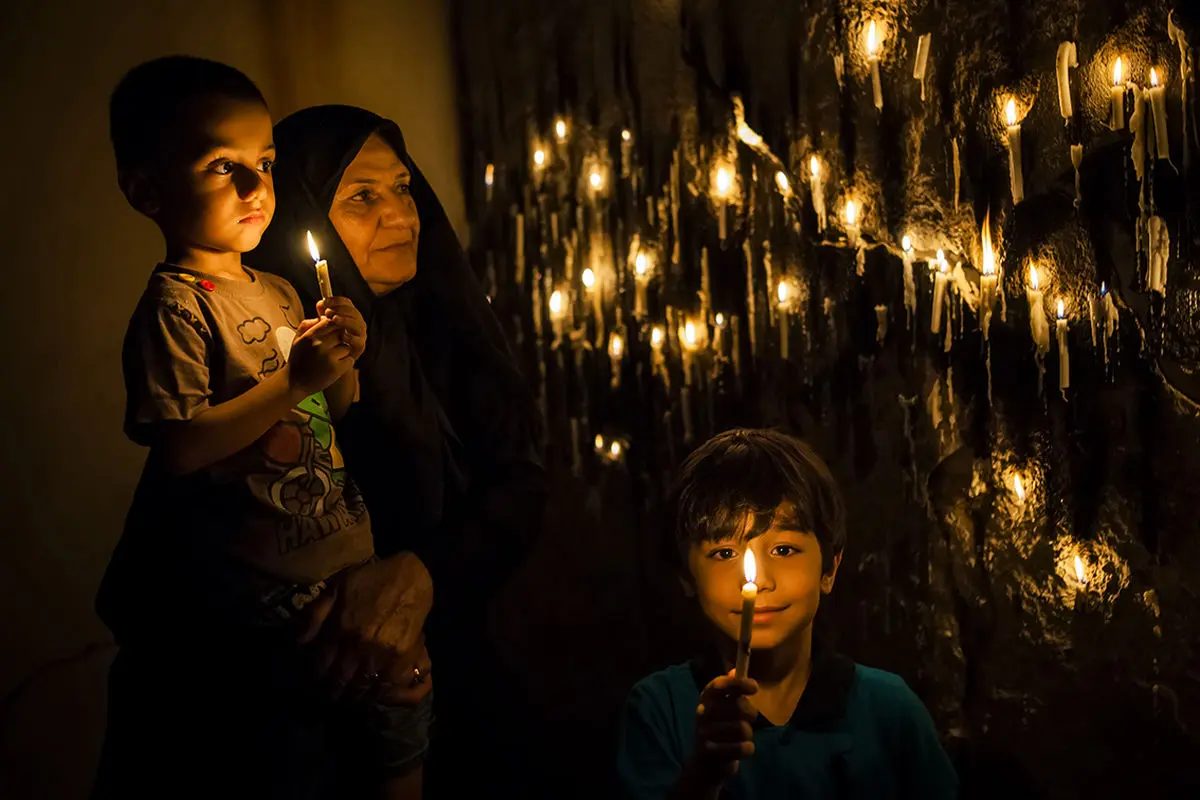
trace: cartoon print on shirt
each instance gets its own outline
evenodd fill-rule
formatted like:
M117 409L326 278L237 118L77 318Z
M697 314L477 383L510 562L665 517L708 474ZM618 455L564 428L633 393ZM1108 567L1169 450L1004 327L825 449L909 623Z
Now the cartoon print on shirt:
M242 322L237 326L237 330L243 342L247 345L265 341L268 333L272 330L270 325L262 316L256 316Z
M284 305L280 304L280 309L283 314L285 321L293 328L297 328L302 320L298 312L293 312L291 304Z
M271 354L262 360L262 364L257 376L260 380L264 379L276 371L283 365L283 361L280 357L278 350L272 350Z

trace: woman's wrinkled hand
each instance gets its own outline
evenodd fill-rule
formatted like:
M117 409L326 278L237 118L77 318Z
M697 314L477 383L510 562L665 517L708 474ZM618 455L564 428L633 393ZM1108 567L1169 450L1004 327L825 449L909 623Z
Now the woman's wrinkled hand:
M328 685L330 696L340 698L350 686L374 682L403 668L411 674L416 649L422 641L421 633L433 599L432 579L424 565L414 554L405 552L354 568L341 577L332 589L311 604L309 623L300 640L302 644L313 644L317 677Z

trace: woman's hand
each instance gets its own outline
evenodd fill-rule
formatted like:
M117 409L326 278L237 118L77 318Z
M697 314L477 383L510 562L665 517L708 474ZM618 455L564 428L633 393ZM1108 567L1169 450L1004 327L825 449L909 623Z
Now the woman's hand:
M299 641L315 645L317 677L328 682L331 695L336 699L350 686L404 669L411 675L414 660L410 655L421 640L421 631L432 604L433 592L432 580L423 563L414 554L406 552L354 568L338 580L334 588L314 601L310 607L309 626Z
M341 332L341 340L350 350L351 359L357 360L365 350L367 335L367 326L362 316L349 298L336 296L326 300L318 300L316 308L319 318L329 319Z
M373 686L368 686L368 692L376 702L390 706L415 706L432 691L433 685L432 665L422 635L414 649L395 661L391 669L382 673Z

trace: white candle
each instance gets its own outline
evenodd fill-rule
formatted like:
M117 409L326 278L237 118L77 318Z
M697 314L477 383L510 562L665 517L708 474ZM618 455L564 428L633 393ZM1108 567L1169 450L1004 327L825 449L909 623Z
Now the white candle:
M1148 91L1155 131L1156 151L1156 157L1160 160L1167 160L1170 156L1169 139L1167 125L1165 97L1165 86L1160 86L1158 72L1154 67L1150 69L1150 87Z
M558 346L561 342L564 331L564 325L566 313L566 303L562 290L557 289L552 292L548 302L550 318L554 335L554 345Z
M905 235L902 240L903 278L904 288L904 302L906 313L906 326L911 327L916 311L916 291L915 278L913 270L913 247L909 236Z
M1045 314L1043 293L1040 287L1038 270L1035 265L1030 265L1030 284L1027 290L1027 298L1030 309L1030 324L1032 337L1039 355L1043 354L1049 350L1049 330Z
M629 179L631 172L631 168L632 132L628 129L622 129L621 134L621 177L625 179Z
M650 337L652 365L652 374L660 376L665 386L669 387L669 373L666 368L664 349L666 337L665 329L660 325L656 325L652 328Z
M933 307L930 330L932 334L937 334L941 331L943 311L948 277L948 265L943 251L938 249L936 258L937 270L934 277Z
M1009 155L1010 175L1010 186L1014 205L1022 202L1024 197L1021 149L1021 127L1017 119L1015 100L1010 98L1006 105L1007 139Z
M307 242L310 253L315 262L315 269L322 298L326 303L333 297L333 293L327 263L324 259L321 259L314 239L310 231L307 232Z
M859 238L859 231L858 224L859 210L855 201L851 199L847 199L844 212L845 216L846 232L848 243L852 246L857 246Z
M650 261L645 252L639 251L635 258L635 300L634 317L640 320L647 315L647 286L649 281Z
M781 280L777 287L780 340L780 358L787 361L790 353L790 335L789 312L791 300L790 286L786 280Z
M748 547L743 560L745 582L740 593L743 601L735 667L735 677L742 679L747 678L750 655L750 650L754 616L754 611L758 590L755 581L757 576L755 559L752 551Z
M868 27L866 43L867 56L870 69L873 93L874 105L877 110L882 110L883 101L879 68L878 40L875 21L871 21Z
M818 233L823 232L827 224L825 203L821 173L821 164L816 155L812 155L809 162L810 182L810 189L814 212L816 216Z
M921 100L925 101L925 83L924 83L931 39L931 34L927 33L919 36L917 46L913 75L914 79L921 83Z
M594 270L590 268L585 268L580 277L587 295L591 302L595 326L597 345L602 341L604 333L604 327L602 305L602 294L597 285L597 278Z
M494 165L490 163L485 166L485 174L484 178L486 195L486 202L490 203L492 199L493 186L494 180Z
M726 167L722 166L717 169L716 180L716 188L718 211L719 240L723 243L727 236L727 199L732 187L732 176Z
M1059 46L1057 54L1057 79L1060 113L1066 123L1073 113L1069 74L1069 68L1078 67L1076 46L1074 42L1062 42Z
M998 277L996 273L995 259L990 234L990 211L985 217L982 229L981 239L982 245L982 262L980 284L980 324L984 340L989 341L990 325L998 287Z
M1157 215L1150 217L1148 224L1148 273L1147 288L1165 296L1167 280L1167 267L1170 251L1170 238L1168 229L1164 220Z
M865 270L865 245L859 240L856 251L856 276L863 277Z
M1125 119L1124 104L1125 88L1123 80L1123 65L1121 57L1117 57L1113 71L1113 86L1110 90L1110 115L1109 126L1113 131L1125 128Z
M621 367L624 351L624 339L618 331L614 331L610 334L608 346L608 354L610 359L611 371L611 387L615 389L620 387Z
M888 305L880 304L875 306L875 310L877 326L876 335L877 342L881 347L885 342L888 330Z
M724 358L724 332L727 326L727 319L723 313L717 312L714 317L714 339L712 348L713 352L718 359Z
M1139 182L1143 181L1147 149L1147 142L1145 134L1146 112L1145 94L1136 85L1131 83L1133 102L1133 110L1129 119L1129 127L1133 137L1133 141L1131 145L1131 159L1133 163L1136 177Z
M1068 322L1065 315L1065 304L1061 298L1058 302L1058 315L1056 332L1059 354L1059 387L1062 392L1070 387L1070 371L1068 341Z

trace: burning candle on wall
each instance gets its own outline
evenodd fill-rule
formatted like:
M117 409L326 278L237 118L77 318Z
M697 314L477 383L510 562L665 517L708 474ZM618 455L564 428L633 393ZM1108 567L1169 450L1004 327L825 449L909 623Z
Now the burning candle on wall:
M1150 86L1148 91L1155 131L1156 153L1157 160L1168 160L1170 155L1165 98L1165 86L1160 85L1158 70L1152 67L1150 71Z
M998 279L990 233L990 211L985 217L981 232L982 252L982 260L980 284L980 324L984 340L989 341L990 324L998 287Z
M756 583L757 573L755 559L752 551L748 547L743 559L743 567L745 582L740 593L743 601L735 667L735 677L743 679L747 677L749 664L751 639L754 619L754 611L758 590Z
M1118 56L1115 62L1113 70L1113 86L1110 91L1110 117L1109 126L1111 130L1122 130L1125 126L1125 116L1124 107L1125 87L1123 79L1123 60Z
M669 386L669 374L666 368L666 363L664 349L666 338L665 328L661 325L655 325L651 330L650 338L652 374L660 376L665 386Z
M1007 140L1009 155L1010 177L1010 186L1014 205L1020 203L1023 199L1023 179L1021 149L1021 127L1017 118L1015 100L1011 97L1006 104Z
M332 298L333 294L328 267L326 260L321 259L314 239L310 231L307 231L307 242L309 251L315 263L315 267L318 283L322 298L326 303Z
M857 246L859 239L859 230L858 226L859 218L859 207L853 199L847 199L845 204L844 215L846 227L846 232L848 243L852 246Z
M584 269L581 275L581 281L591 302L595 326L596 342L600 344L604 335L604 326L602 300L602 296L595 271L589 267Z
M903 276L904 294L904 302L906 313L906 324L911 328L916 312L916 291L915 278L913 270L913 246L909 235L903 235L902 242Z
M624 338L619 331L614 331L609 335L608 348L608 353L610 361L612 374L611 379L611 387L615 389L620 387L621 372L621 368L624 352Z
M934 277L934 283L933 306L930 329L931 333L936 335L941 331L942 321L947 285L949 279L948 264L943 251L939 249L936 255L937 272Z
M871 75L874 105L877 110L882 110L883 102L879 64L879 40L876 23L873 19L868 26L866 37L866 52Z
M631 154L632 148L632 132L628 129L621 130L621 178L627 179L631 176L632 162Z
M550 318L554 335L554 345L558 346L561 342L564 330L564 326L566 314L566 304L562 290L557 289L552 292L548 302Z
M488 163L485 168L484 180L485 184L486 202L490 203L492 198L494 179L494 164Z
M1066 317L1064 300L1059 299L1057 306L1057 340L1059 355L1059 389L1064 392L1070 387L1070 370L1068 340L1068 321Z
M1043 291L1040 288L1040 277L1036 265L1031 265L1029 272L1030 283L1027 289L1027 298L1030 310L1030 318L1031 334L1039 355L1043 354L1049 350L1049 330L1045 314Z
M568 128L566 122L562 117L556 118L555 129L556 140L560 143L565 143L568 135Z
M816 155L812 155L809 160L810 190L814 212L816 216L818 233L823 232L827 224L823 184L821 174L821 163Z
M647 287L650 279L651 265L650 257L643 251L639 250L636 255L634 261L635 301L634 316L639 320L644 318L647 313Z
M776 292L778 305L780 340L780 357L784 360L789 359L790 339L790 323L789 319L793 292L787 279L782 279L778 284Z
M782 197L786 198L790 198L792 194L790 183L785 173L781 170L776 172L775 179L777 187L779 190Z
M1060 113L1066 123L1073 114L1073 108L1069 76L1069 68L1078 67L1076 45L1072 42L1062 42L1059 46L1057 53L1057 82Z
M732 176L728 168L724 166L719 166L716 172L715 185L716 202L718 207L718 228L719 240L723 243L727 236L727 212L728 198L732 188Z
M714 333L713 352L719 358L724 358L724 333L728 323L726 316L721 312L717 312L714 317Z

